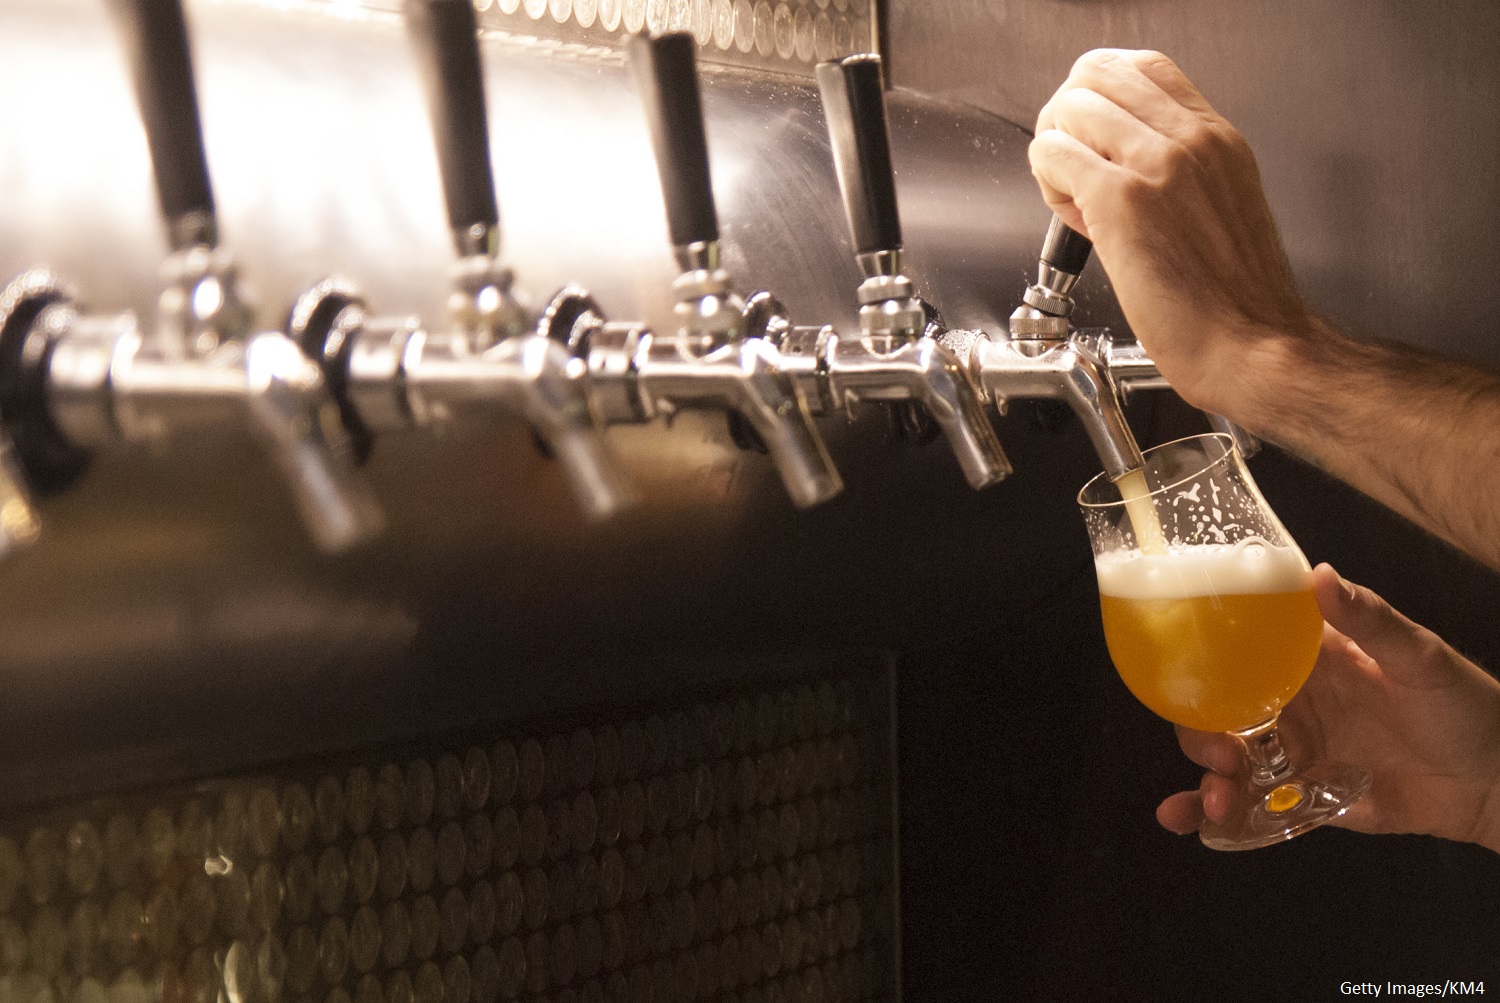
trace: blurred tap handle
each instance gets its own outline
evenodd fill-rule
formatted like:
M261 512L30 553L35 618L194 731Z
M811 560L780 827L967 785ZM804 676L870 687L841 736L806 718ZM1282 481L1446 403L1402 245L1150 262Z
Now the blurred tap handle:
M672 244L677 247L714 242L720 238L713 197L707 143L695 62L695 41L689 33L672 33L653 38L634 36L627 41L628 55L645 111L660 174Z
M476 15L470 0L405 0L406 24L428 101L448 217L460 255L498 254L499 213L493 178L485 94Z
M1048 230L1040 258L1041 262L1062 273L1076 277L1080 275L1087 263L1093 247L1091 241L1068 226L1054 213Z
M214 200L203 140L188 31L181 0L108 0L122 34L152 161L157 192L173 249L181 251L196 244L214 246L217 240Z
M863 54L817 65L816 72L841 192L857 255L901 249L902 241L880 56Z

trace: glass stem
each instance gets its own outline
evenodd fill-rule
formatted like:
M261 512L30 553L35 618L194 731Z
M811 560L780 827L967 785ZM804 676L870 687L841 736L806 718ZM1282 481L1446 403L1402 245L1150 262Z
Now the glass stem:
M1273 718L1263 724L1241 731L1231 732L1245 748L1251 771L1251 780L1256 786L1267 787L1278 785L1288 779L1294 771L1293 765L1281 745L1277 731L1277 719Z

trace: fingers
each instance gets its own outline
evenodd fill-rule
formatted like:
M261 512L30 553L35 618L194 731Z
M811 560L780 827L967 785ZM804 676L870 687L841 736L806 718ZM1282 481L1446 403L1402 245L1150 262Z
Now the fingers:
M1313 572L1314 591L1321 611L1329 626L1356 644L1360 650L1378 663L1383 671L1397 683L1419 684L1443 644L1435 635L1406 618L1370 589L1344 581L1328 564L1320 564Z
M1175 794L1164 800L1157 810L1158 822L1170 831L1181 834L1197 831L1207 818L1219 824L1227 818L1244 761L1237 742L1228 735L1203 732L1177 726L1176 731L1180 746L1192 761L1210 771L1204 775L1199 790Z
M1195 832L1201 827L1205 819L1201 791L1188 791L1171 795L1160 804L1156 812L1157 821L1163 827L1176 834L1183 835Z
M1170 59L1157 52L1110 49L1098 49L1085 54L1076 62L1067 80L1039 118L1038 131L1052 126L1051 116L1056 115L1053 103L1071 91L1081 89L1101 95L1152 130L1171 137L1182 138L1200 130L1206 122L1223 122L1200 93Z
M1084 236L1092 238L1078 203L1106 182L1110 174L1122 170L1076 138L1055 128L1037 134L1028 150L1032 169L1048 205L1065 223Z
M1178 835L1196 832L1207 820L1221 825L1228 817L1232 806L1236 785L1234 781L1214 773L1205 774L1199 790L1176 793L1166 798L1158 807L1156 814L1159 824Z
M1244 760L1238 743L1228 734L1201 732L1178 725L1175 729L1180 746L1187 757L1196 764L1206 769L1225 776L1232 776L1241 771Z
M1038 120L1038 130L1057 129L1077 139L1106 159L1118 163L1136 163L1153 156L1163 142L1162 134L1105 95L1085 87L1073 87L1060 90L1043 110Z

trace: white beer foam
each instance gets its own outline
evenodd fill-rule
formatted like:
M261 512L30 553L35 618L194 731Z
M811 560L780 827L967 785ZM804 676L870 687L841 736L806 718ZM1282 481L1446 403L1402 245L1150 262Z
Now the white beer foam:
M1293 547L1276 547L1258 538L1250 538L1233 545L1203 545L1174 548L1163 554L1144 554L1138 550L1113 552L1095 558L1100 593L1114 598L1149 600L1224 595L1269 594L1299 591L1311 588L1310 567L1301 552Z

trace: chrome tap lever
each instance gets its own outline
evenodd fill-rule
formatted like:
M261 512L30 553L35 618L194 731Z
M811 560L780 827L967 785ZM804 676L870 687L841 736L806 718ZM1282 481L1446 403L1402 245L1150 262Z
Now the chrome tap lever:
M634 501L635 493L591 418L586 387L566 350L538 331L537 319L511 292L512 273L499 262L498 210L489 153L489 134L476 14L469 0L407 0L405 7L409 34L423 69L448 212L460 256L452 271L454 286L449 302L456 333L448 338L426 337L406 360L409 401L414 415L430 414L467 402L482 406L490 401L524 417L541 437L567 477L587 518L605 518Z
M1029 287L1023 298L1024 305L1011 316L1010 337L1025 342L1047 342L1068 336L1071 329L1068 320L1073 308L1071 293L1092 252L1092 242L1066 225L1058 216L1053 215L1039 262L1037 283ZM1110 358L1112 346L1106 335L1096 346L1095 356L1105 363L1105 371L1115 379L1122 395L1133 387L1164 386L1154 365L1136 345L1133 353L1121 353L1118 358ZM1245 457L1253 456L1259 449L1259 440L1252 434L1222 416L1206 414L1210 427L1230 435Z
M1099 358L1097 341L1072 332L1068 318L1073 306L1070 293L1092 245L1054 217L1039 265L1038 281L1023 295L1023 305L1012 314L1008 332L985 335L972 332L948 332L942 339L965 358L968 370L985 395L1003 411L1011 399L1055 399L1067 403L1080 418L1106 470L1115 478L1143 466L1140 450L1127 423L1107 365Z
M880 59L877 55L855 55L839 61L819 64L816 73L841 193L857 256L899 249L903 246Z
M765 337L745 337L745 302L731 290L728 273L720 266L717 219L712 193L709 160L691 36L677 32L652 39L637 35L628 41L628 55L639 87L659 168L671 237L681 273L673 285L678 330L667 335L605 324L590 340L588 366L605 394L610 383L635 385L629 396L608 398L631 409L638 421L688 408L713 408L739 415L765 445L794 503L804 508L826 500L842 490L842 483L796 384L783 369L781 354Z
M1055 342L1067 339L1072 331L1069 321L1074 305L1071 293L1092 251L1092 243L1062 222L1059 216L1053 215L1038 263L1038 281L1029 286L1023 295L1023 305L1014 311L1010 319L1009 332L1012 339L1023 342ZM1038 352L1044 349L1040 346L1034 346Z
M197 244L212 246L217 243L214 200L205 152L187 28L181 0L111 0L109 5L121 32L132 73L153 167L155 186L173 250L182 251Z
M407 29L425 86L448 217L460 257L479 254L494 257L499 253L499 212L494 186L483 75L477 39L478 26L470 0L407 0L405 5Z
M371 318L351 284L330 278L304 294L292 312L290 332L320 363L339 400L343 424L368 448L374 433L441 423L460 411L507 411L525 418L557 461L588 519L601 519L632 503L634 494L592 421L581 369L565 349L538 331L534 315L511 293L512 273L499 262L499 217L491 167L484 88L474 8L465 0L407 0L406 21L428 99L447 213L459 257L450 271L449 325L426 329L417 318Z
M679 265L685 273L703 262L682 260L686 249L719 241L719 230L713 194L707 143L695 63L693 38L684 32L653 37L635 36L627 41L628 55L642 101L659 170L671 241L679 251Z
M196 426L218 426L246 415L288 480L301 515L315 543L327 550L343 549L377 532L382 521L372 498L355 476L341 428L322 419L332 404L318 369L281 333L254 333L233 262L217 245L218 234L196 98L187 29L180 0L110 0L133 70L157 191L172 250L163 267L163 288L154 325L143 326L135 314L95 315L84 312L61 291L17 333L20 354L32 371L29 424L53 455L76 460L85 450L117 442L159 438Z
M155 434L195 419L202 399L244 398L254 425L292 489L301 516L316 544L327 551L343 550L378 532L382 522L377 505L354 471L350 445L337 424L321 419L333 406L318 369L280 332L251 333L251 310L243 300L233 260L219 248L214 201L202 135L187 26L180 0L111 0L134 70L138 100L151 154L158 196L175 254L166 262L156 330L127 357L118 355L110 383L121 427Z
M943 431L969 483L977 490L1002 479L1012 470L959 356L934 336L929 324L930 311L901 269L902 239L879 56L859 55L818 65L816 72L843 200L858 261L866 277L858 289L860 336L845 338L828 329L815 336L809 353L807 334L782 340L782 348L803 362L797 371L815 373L823 391L816 398L842 408L859 401L884 401L901 408L922 407ZM809 366L805 357L815 354L817 363Z

